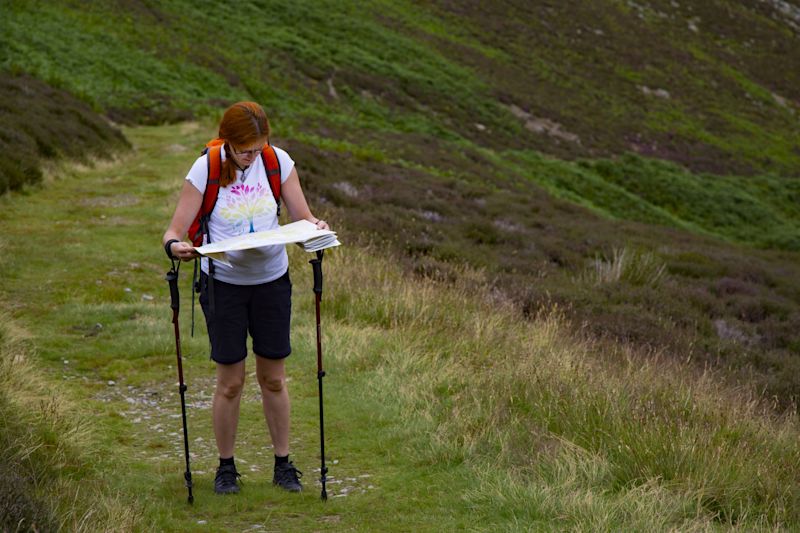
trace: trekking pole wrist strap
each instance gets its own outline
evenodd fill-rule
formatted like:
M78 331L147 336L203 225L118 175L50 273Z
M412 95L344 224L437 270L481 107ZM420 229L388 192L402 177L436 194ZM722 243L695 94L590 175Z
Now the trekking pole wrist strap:
M164 249L166 254L169 259L174 260L172 259L177 259L171 252L171 245L176 242L181 242L177 239L171 239L164 245Z

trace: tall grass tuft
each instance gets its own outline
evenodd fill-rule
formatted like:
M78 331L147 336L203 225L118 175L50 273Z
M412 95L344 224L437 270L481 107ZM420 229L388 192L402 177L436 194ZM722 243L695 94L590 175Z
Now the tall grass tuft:
M17 328L8 316L2 316L0 323L0 531L129 531L135 527L138 516L113 496L103 492L104 487L96 478L91 466L92 454L89 427L76 413L76 406L54 390L28 356L30 348L25 332Z
M596 258L593 264L594 268L591 277L591 281L598 285L625 281L633 285L642 286L657 286L664 276L667 265L651 251L647 251L626 247L613 247L611 258Z

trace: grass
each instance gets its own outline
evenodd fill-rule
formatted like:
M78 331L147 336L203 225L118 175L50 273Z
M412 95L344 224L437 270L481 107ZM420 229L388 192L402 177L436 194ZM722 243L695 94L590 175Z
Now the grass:
M583 167L591 170L594 178L605 181L609 190L606 194L584 194L583 197L595 198L595 205L610 215L631 220L684 227L698 233L711 234L736 242L746 243L758 247L774 247L794 250L799 236L795 197L796 182L771 175L744 178L735 176L694 175L674 164L628 155L613 161L605 160L584 162ZM622 202L632 197L628 205L614 205L613 201ZM775 245L781 239L787 239L783 244Z
M47 378L41 376L41 365L34 354L36 341L8 315L4 315L0 341L0 410L3 475L0 482L0 527L5 531L40 531L65 530L86 532L93 531L127 531L138 521L137 512L124 503L120 494L103 482L104 473L92 456L98 452L90 432L97 430L88 421L89 412L83 411Z
M589 276L590 280L597 284L610 283L616 283L624 280L634 285L648 285L655 286L660 282L666 270L666 264L662 262L651 252L626 248L614 248L610 258L598 258L595 262L595 271Z
M12 74L25 72L72 93L117 121L146 124L217 115L224 104L249 97L264 102L271 117L281 120L288 135L329 151L353 154L356 158L427 170L428 180L447 175L525 176L555 196L589 208L604 217L670 226L750 245L796 251L798 247L797 179L791 179L798 133L789 108L779 105L771 95L776 90L790 98L794 86L759 68L766 60L742 45L738 51L745 62L734 67L716 43L691 34L683 22L695 18L672 5L632 10L614 1L604 8L586 6L576 12L508 6L486 15L465 7L450 12L445 2L425 9L394 0L355 6L295 2L290 11L278 3L258 4L245 26L240 23L241 11L233 9L204 10L177 0L146 9L135 3L111 6L101 2L78 10L69 5L11 2L10 16L3 20L1 67ZM762 10L729 6L718 13L727 29L746 43L755 35L785 38ZM559 123L582 139L579 145L529 131L507 107L512 104ZM645 103L629 72L647 72L641 83L670 86L672 97ZM587 18L598 27L557 39L539 26L565 23ZM514 39L494 40L511 14L520 18L524 28ZM653 38L634 43L627 41L632 23ZM790 72L783 54L766 54L779 71ZM39 146L52 147L76 134L61 134L54 139L40 139ZM27 150L31 142L14 138L8 151ZM591 157L576 165L544 154L562 158ZM220 29L233 25L240 27L235 38ZM274 22L278 29L265 33L259 28ZM713 170L715 174L698 174L685 168ZM751 182L767 185L755 195ZM481 23L499 31L481 32ZM677 161L675 166L650 157ZM26 168L16 161L9 169Z
M381 272L362 295L377 310L389 303L392 319L384 321L388 330L428 331L400 353L390 355L389 364L400 368L380 381L375 390L394 390L403 405L404 423L432 432L432 443L426 443L433 463L469 464L482 457L485 469L499 464L517 476L509 487L500 482L484 488L483 499L529 501L515 492L540 493L545 478L562 476L561 483L572 483L584 473L589 480L590 491L601 498L630 497L629 491L638 492L643 507L660 505L660 491L668 487L673 496L670 506L685 498L684 519L710 518L734 524L750 513L743 509L766 494L781 494L788 479L765 484L758 470L769 468L766 464L746 472L737 466L759 454L782 454L791 438L791 418L769 422L761 418L756 402L748 403L745 391L727 391L716 385L714 375L697 377L679 366L627 358L624 350L599 358L593 346L577 343L563 332L558 315L543 315L531 323L521 322L515 313L490 304L489 294L481 294L478 303L467 297L479 284L465 276L456 289L434 295L435 288L421 283L409 288ZM614 529L632 526L610 515L582 516L566 527ZM766 422L779 433L789 430L778 442L751 440ZM540 510L534 504L528 513L517 507L513 513L525 525ZM342 302L348 317L359 319L347 310L361 308L360 302L351 298ZM750 517L755 525L760 520L794 520L785 515ZM634 519L646 524L652 515L644 514ZM562 507L557 516L574 516ZM436 300L436 309L420 306ZM778 461L792 463L791 454ZM345 290L350 295L356 287L350 285Z
M152 94L135 85L134 90L146 95L143 107L120 108L106 102L116 77L102 73L119 63L105 62L138 45L134 31L117 40L102 40L88 52L80 35L50 44L61 53L90 58L100 71L59 71L60 83L85 83L95 94L68 87L121 121L156 122L183 116L188 108L207 113L228 99L248 96L282 104L269 114L281 125L278 142L300 158L313 202L328 206L342 222L366 239L389 242L417 274L449 277L452 263L464 262L487 272L529 314L551 299L560 302L575 324L587 324L594 334L682 353L689 352L692 359L729 368L742 379L751 379L752 368L761 386L790 405L800 392L800 380L792 370L798 320L795 256L755 251L735 244L790 250L797 249L797 179L769 174L748 177L695 174L679 166L639 156L565 161L529 149L537 137L513 121L495 124L480 113L464 117L473 100L485 101L479 94L491 87L477 78L457 90L453 88L470 73L448 51L420 50L409 11L401 7L387 10L394 32L381 53L381 35L363 13L330 21L357 34L372 45L359 52L343 46L338 56L318 59L325 64L348 64L330 75L323 69L277 80L271 75L285 56L271 55L269 68L207 61L215 87L221 75L234 89L231 93L207 92L201 80L185 75L180 90L170 90L176 80L164 75ZM578 282L597 257L629 245L658 252L671 276L663 292L622 282L599 290ZM150 49L151 53L131 72L144 72L164 54L189 60L185 47L206 30L199 21L185 21L169 5L146 15L137 11L119 27L134 24L142 15L162 24L185 25L186 37ZM39 6L43 27L58 23L68 33L117 31L106 26L117 15L100 5L80 12L56 5ZM323 54L305 33L290 42L307 61L290 73L314 68L313 58ZM398 57L414 57L413 65L432 76L433 88L405 90L419 81ZM748 287L748 294L713 290L722 278L733 278ZM3 20L16 28L22 43L28 7L13 4L20 17ZM459 36L457 45L483 50L469 34ZM6 49L11 69L23 69L23 58ZM429 18L423 17L427 39L437 34ZM100 212L107 197L83 207ZM389 83L391 73L411 78L400 83ZM174 100L159 99L163 87L169 88ZM490 133L476 137L478 119ZM329 95L328 81L337 88L338 98ZM171 149L175 140L166 138L162 149ZM222 20L235 20L237 14L225 12ZM447 92L447 98L441 101L434 88ZM505 106L490 115L504 117ZM260 42L254 34L243 42Z
M308 196L352 243L372 241L410 277L458 285L466 280L493 287L483 299L511 302L529 321L556 305L559 336L578 340L557 355L673 366L693 385L693 372L713 368L718 387L749 385L733 397L770 397L777 408L793 414L800 391L798 249L797 67L792 32L769 4L652 1L647 7L618 2L574 6L501 3L493 10L442 0L428 4L383 0L354 6L324 2L259 2L237 9L174 0L154 6L133 2L78 4L11 1L0 23L0 68L14 91L25 85L33 94L1 113L7 182L21 191L2 201L4 232L16 247L3 258L3 299L36 338L36 353L49 368L68 368L64 382L81 380L110 422L104 447L119 451L131 467L107 482L140 494L148 513L143 528L219 520L221 507L197 517L167 509L163 502L182 488L172 478L176 451L130 414L128 397L143 405L174 403L175 396L146 394L163 390L169 338L150 334L164 318L152 309L163 260L153 245L170 214L176 182L214 127L176 121L217 116L226 103L243 98L261 100L277 128L275 142L296 157ZM429 523L415 514L420 501L435 504L446 525L464 525L456 509L484 512L480 527L519 529L538 520L589 529L619 522L636 529L654 508L670 528L703 529L729 523L778 528L794 520L773 488L758 502L753 488L722 466L716 484L734 491L698 489L680 429L642 434L635 447L669 459L670 472L633 466L601 439L587 443L577 429L546 427L532 412L559 413L559 401L524 396L521 431L485 434L496 450L563 441L572 460L533 475L515 464L496 474L468 435L491 419L479 404L467 426L447 432L452 406L469 387L419 379L427 406L391 398L384 389L404 385L383 367L407 364L385 355L381 365L352 356L361 375L345 387L358 398L340 408L403 450L388 457L374 447L359 458L380 456L389 476L376 487L402 495L394 508L412 516L398 530ZM352 345L409 356L416 377L422 367L438 368L441 344L406 346L383 334L404 324L403 310L367 301L361 330L349 333ZM124 130L137 149L116 162L94 159L121 145L99 114L125 124L177 123L173 127ZM381 523L367 500L354 514L290 518L303 526L345 527L357 515L366 527ZM633 405L647 394L623 388L612 400L598 400L603 389L582 380L594 400L568 416L588 420L613 400ZM422 418L424 434L443 435L435 445L388 426L408 409ZM35 165L38 154L73 157L95 144L104 148L54 174ZM525 123L543 118L581 142L534 132ZM269 492L259 490L240 510L260 522ZM301 385L300 419L313 419L313 382ZM429 496L421 478L453 486L453 494ZM634 430L586 425L624 442ZM401 330L404 340L439 336L440 330ZM347 426L351 448L375 437ZM467 375L474 369L447 348L447 359ZM263 453L263 432L254 432L246 443ZM204 353L203 336L187 342L190 353ZM483 388L499 387L516 398L521 392L484 379ZM29 253L29 248L50 250L62 242L55 257ZM161 493L148 490L151 478L165 481ZM747 441L779 464L788 460ZM173 428L166 410L153 424ZM20 184L43 179L47 192ZM56 129L51 105L66 114ZM253 428L260 424L257 410L245 415ZM657 448L665 441L683 442L680 449ZM525 498L541 503L531 512L522 508ZM427 316L431 309L417 302L409 307ZM314 439L308 426L298 445ZM449 434L458 447L443 452ZM551 491L543 480L564 482ZM202 458L214 463L206 443ZM270 508L271 520L287 516Z
M62 3L11 2L3 26L0 68L11 73L26 72L56 87L65 89L120 122L148 124L217 114L223 104L248 97L267 103L269 113L315 134L341 123L353 134L362 129L385 142L394 134L414 132L470 142L494 149L533 149L564 158L619 155L632 150L717 174L770 173L793 175L799 156L791 150L799 135L791 113L796 111L796 61L780 47L791 47L792 37L769 6L743 6L727 1L709 7L700 2L635 11L614 0L570 10L564 6L518 6L507 2L486 13L478 6L452 6L444 0L425 6L401 0L353 3L309 2L255 2L245 9L190 4L184 0L173 0L145 8L136 2L98 3L78 8ZM513 104L537 117L550 119L581 138L580 144L532 132L508 108ZM699 14L717 22L705 32L693 33L686 25ZM643 95L640 86L669 89L669 100ZM512 32L506 29L510 19L519 22ZM779 95L786 104L780 105L771 94Z
M558 301L575 324L583 324L594 334L683 354L701 363L730 369L741 379L754 380L753 368L764 387L790 405L800 390L792 375L793 332L797 322L795 253L778 253L735 244L749 238L751 247L782 239L789 248L796 232L793 181L774 176L748 178L689 174L679 166L636 157L570 163L530 152L505 152L503 161L496 154L462 145L452 151L446 143L432 142L425 164L409 164L411 157L352 157L357 151L325 149L315 138L290 135L282 141L302 163L302 173L313 201L336 209L336 217L368 238L388 241L415 273L433 277L457 277L451 266L461 261L485 270L496 286L530 314L549 302ZM593 275L597 257L611 257L614 249L648 249L665 264L666 276L659 288L626 282L600 287L582 282ZM714 288L724 278L737 278L746 291L720 292ZM720 319L743 334L728 338L718 334ZM502 166L506 172L489 172L493 165ZM772 225L769 231L758 231L759 224Z
M797 528L800 493L793 484L800 461L800 428L795 413L776 415L751 386L728 387L715 371L700 372L665 355L644 359L629 349L575 337L558 308L547 308L529 320L489 285L486 274L463 268L450 280L414 279L377 249L350 245L326 255L323 324L326 376L326 424L331 500L322 505L314 481L318 447L313 304L307 254L291 249L291 270L295 286L294 353L288 364L294 403L293 458L306 473L303 495L282 494L269 485L270 450L252 378L244 395L237 454L245 474L242 495L219 499L210 493L215 459L208 411L214 370L208 359L201 320L195 338L188 337L189 294L184 280L182 313L189 422L196 500L194 507L185 504L178 398L164 259L157 242L179 188L179 179L206 129L190 125L126 130L135 150L121 161L53 173L45 188L1 199L3 225L2 296L10 314L4 327L26 332L25 344L7 342L3 358L35 353L31 367L19 366L20 376L40 373L43 389L58 390L66 412L55 431L34 423L60 453L46 453L45 474L76 483L88 482L110 498L73 512L71 522L89 530L120 529L183 531L266 529L371 531L612 529L765 530ZM57 485L41 484L41 491L27 492L47 502L58 502ZM3 396L17 398L18 381L3 379ZM70 512L50 503L52 521ZM18 454L30 441L16 440L7 449ZM162 150L176 139L185 149Z

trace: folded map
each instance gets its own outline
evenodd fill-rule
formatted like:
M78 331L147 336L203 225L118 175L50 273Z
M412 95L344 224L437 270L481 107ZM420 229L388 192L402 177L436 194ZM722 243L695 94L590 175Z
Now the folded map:
M270 230L250 233L201 246L195 249L198 253L230 266L229 262L225 256L226 252L251 249L271 245L281 245L296 243L309 253L340 245L335 232L330 230L320 230L312 223L306 220L301 220Z

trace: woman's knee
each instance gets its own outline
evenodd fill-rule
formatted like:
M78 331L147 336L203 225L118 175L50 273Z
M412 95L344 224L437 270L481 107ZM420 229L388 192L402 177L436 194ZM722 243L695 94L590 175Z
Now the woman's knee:
M244 361L229 365L218 363L216 375L216 394L224 397L228 399L237 399L241 394L243 389L245 378L245 370Z
M281 392L286 386L285 368L283 360L272 360L259 357L257 360L257 380L263 392Z
M218 380L216 387L217 393L228 399L237 399L241 394L243 389L244 381L243 379L238 379L234 378L232 379Z
M286 381L285 376L281 375L259 375L259 383L262 389L263 390L275 393L276 392L281 392L285 387Z

